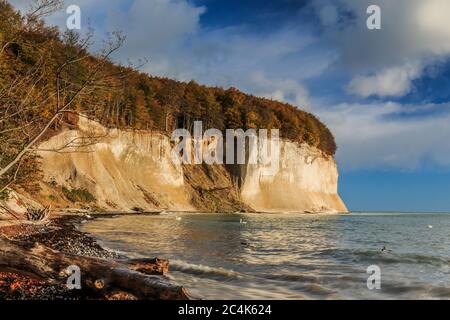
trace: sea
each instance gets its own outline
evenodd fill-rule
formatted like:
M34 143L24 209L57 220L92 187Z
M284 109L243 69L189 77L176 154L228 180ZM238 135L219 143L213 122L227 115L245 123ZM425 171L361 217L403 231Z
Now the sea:
M291 300L312 299L316 300L331 299L450 299L450 213L354 213L342 215L270 214L193 214L168 213L160 215L135 215L96 219L81 226L82 230L95 236L101 245L134 258L151 257L161 257L170 261L169 279L174 282L184 286L192 296L202 299L245 299L286 299Z

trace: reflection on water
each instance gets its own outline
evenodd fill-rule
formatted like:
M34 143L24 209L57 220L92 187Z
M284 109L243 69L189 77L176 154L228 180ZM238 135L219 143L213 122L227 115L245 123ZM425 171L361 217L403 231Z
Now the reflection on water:
M84 230L97 236L106 247L124 252L130 256L159 256L170 260L170 278L188 288L195 296L209 299L335 299L450 298L449 264L450 260L450 214L356 214L341 216L323 215L269 215L169 214L158 216L131 216L97 220L83 226ZM382 289L373 291L367 289L367 266L378 265L382 273ZM385 246L388 250L380 251Z

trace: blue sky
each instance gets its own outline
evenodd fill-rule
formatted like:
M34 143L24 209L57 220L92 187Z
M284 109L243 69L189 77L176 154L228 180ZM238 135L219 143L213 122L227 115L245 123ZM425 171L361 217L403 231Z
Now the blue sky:
M450 0L282 0L274 1L246 0L240 1L220 0L72 0L65 5L77 4L81 7L84 27L90 21L96 32L98 44L108 31L121 30L128 36L126 44L115 60L147 58L151 61L144 69L149 73L188 81L192 79L207 85L234 86L253 94L285 101L314 113L331 128L336 137L339 149L336 156L341 174L340 191L350 210L450 211L450 30ZM366 28L367 8L371 3L381 6L382 30L371 31ZM47 19L49 23L64 27L67 14L61 12ZM30 4L30 0L13 0L16 7L24 9Z

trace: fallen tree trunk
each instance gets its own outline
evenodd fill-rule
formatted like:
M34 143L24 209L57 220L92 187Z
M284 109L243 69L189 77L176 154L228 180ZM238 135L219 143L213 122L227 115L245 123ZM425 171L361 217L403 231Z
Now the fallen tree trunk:
M40 245L31 245L27 243L20 243L0 237L0 271L13 272L61 284L65 284L69 276L66 271L69 266L79 266L81 273L81 286L104 296L116 293L127 293L139 299L152 299L185 300L191 299L186 290L180 286L176 286L159 276L144 274L136 270L147 272L158 270L162 273L167 271L168 261L156 259L159 265L151 268L151 260L130 261L130 265L108 260L61 253Z

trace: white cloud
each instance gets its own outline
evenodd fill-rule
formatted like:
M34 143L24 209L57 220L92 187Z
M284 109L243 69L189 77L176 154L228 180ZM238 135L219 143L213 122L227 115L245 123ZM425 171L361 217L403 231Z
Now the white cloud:
M372 95L385 96L402 96L410 91L412 81L421 77L425 68L450 55L450 20L448 16L450 9L450 0L362 0L358 1L350 0L341 0L335 1L321 0L323 4L329 3L340 8L339 13L341 18L351 16L356 17L354 21L345 25L337 21L334 28L328 27L323 37L324 41L339 52L340 58L335 65L342 71L349 73L353 78L349 86L350 92L364 97ZM373 3L381 6L381 30L368 30L366 26L366 8ZM316 8L318 16L323 20L323 12Z
M386 103L360 104L343 104L333 107L324 107L314 110L320 117L332 130L336 138L338 149L337 158L344 169L349 170L364 168L374 168L417 169L425 160L429 165L433 164L445 167L450 167L450 125L450 112L443 114L425 117L413 117L397 116L406 111L412 114L416 112L422 112L439 109L450 108L450 103L439 105L428 104L424 105L412 105L407 108L397 103L387 102Z
M310 109L309 95L308 90L301 84L296 81L289 79L278 80L276 79L269 79L261 72L256 72L251 75L250 81L256 95L271 99L294 104L304 109Z
M421 69L416 65L411 65L409 64L404 66L385 69L373 75L367 76L355 76L347 87L349 93L365 98L374 95L381 96L400 97L410 92L412 88L412 81L418 77L421 73Z
M320 52L316 51L312 52L306 50L315 45L316 39L296 28L287 27L280 30L270 31L262 35L256 34L243 27L233 27L213 30L202 30L193 37L188 45L164 54L164 57L171 61L178 71L207 84L226 86L239 86L246 91L254 88L246 86L250 81L249 76L255 72L262 71L270 78L287 79L291 78L300 81L321 74L329 65L334 56L324 51ZM178 74L164 73L168 76L180 78ZM149 71L154 73L154 68Z
M135 0L129 9L125 12L119 8L111 7L106 21L107 29L112 30L121 30L127 37L127 41L122 51L120 56L133 59L140 58L144 55L159 57L162 52L179 47L187 37L196 33L199 28L199 21L201 14L205 12L205 7L197 7L186 1L170 0Z
M427 48L437 55L448 55L450 52L450 1L446 0L428 0L419 2L412 18L417 21L417 27L418 31L421 31L422 39Z

